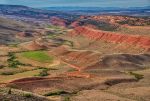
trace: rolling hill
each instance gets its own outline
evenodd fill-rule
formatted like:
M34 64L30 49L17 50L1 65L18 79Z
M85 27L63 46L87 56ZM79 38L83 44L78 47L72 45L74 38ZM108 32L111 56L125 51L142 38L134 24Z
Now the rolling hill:
M25 23L26 22L18 21L2 17L0 17L0 44L5 44L11 42L15 42L16 39L15 36L17 33L22 32L26 30L31 30L35 28L36 28L36 26Z

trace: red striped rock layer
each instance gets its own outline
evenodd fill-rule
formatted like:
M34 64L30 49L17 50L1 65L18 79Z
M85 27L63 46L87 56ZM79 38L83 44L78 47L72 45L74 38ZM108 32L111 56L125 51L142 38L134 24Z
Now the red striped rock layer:
M103 40L108 42L119 43L123 43L132 45L136 45L147 50L150 50L150 37L143 36L139 35L135 35L123 34L113 33L109 32L105 32L101 31L86 27L82 26L83 27L78 27L74 29L71 33L71 35L81 35L87 37L91 39L98 40Z

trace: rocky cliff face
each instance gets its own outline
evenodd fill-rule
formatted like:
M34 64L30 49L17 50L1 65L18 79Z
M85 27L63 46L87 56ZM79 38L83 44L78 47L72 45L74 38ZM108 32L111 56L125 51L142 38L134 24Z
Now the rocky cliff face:
M150 37L137 35L132 35L122 34L107 32L101 31L86 27L82 26L83 27L77 27L72 31L70 32L72 36L73 35L81 35L89 38L95 40L101 40L109 42L118 43L116 44L123 43L132 45L136 46L135 45L145 49L148 50L150 50Z

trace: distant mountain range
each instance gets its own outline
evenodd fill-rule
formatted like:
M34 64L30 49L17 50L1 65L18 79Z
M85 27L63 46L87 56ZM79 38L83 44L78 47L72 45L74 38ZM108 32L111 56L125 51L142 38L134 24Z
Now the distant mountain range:
M110 7L48 7L42 8L40 9L50 10L59 11L68 12L76 14L82 14L80 15L84 14L87 15L87 14L91 15L96 14L107 14L120 15L124 15L139 16L150 16L150 6L145 6L147 7L134 7L126 8Z
M111 10L109 11L114 10L150 10L150 6L147 6L143 7L132 7L126 8L112 7L45 7L40 9L44 9L49 10L64 11L88 11L86 10L93 11L105 11L109 10L107 11Z
M71 19L73 15L70 13L60 11L48 10L41 9L28 7L19 5L0 5L0 15L3 16L11 17L19 19L20 18L28 19L31 18L29 19L44 20L49 20L51 16L52 17L54 16L57 17L67 19ZM76 17L75 14L74 17Z
M32 21L41 22L39 23L44 22L44 23L48 22L51 17L57 17L69 20L71 21L77 18L82 15L98 15L102 14L109 15L119 15L136 16L146 16L150 17L150 6L145 7L141 7L125 8L107 7L108 8L96 7L52 7L38 8L34 8L18 5L2 5L1 3L0 8L0 16L3 16L16 19L23 20L31 22Z

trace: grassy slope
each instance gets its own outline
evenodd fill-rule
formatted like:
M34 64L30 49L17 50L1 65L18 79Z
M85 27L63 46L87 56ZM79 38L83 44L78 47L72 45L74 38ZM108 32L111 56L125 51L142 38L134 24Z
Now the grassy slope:
M52 62L53 61L53 57L52 56L48 56L46 52L44 51L32 51L30 52L24 52L23 51L22 56L36 61L43 62Z

